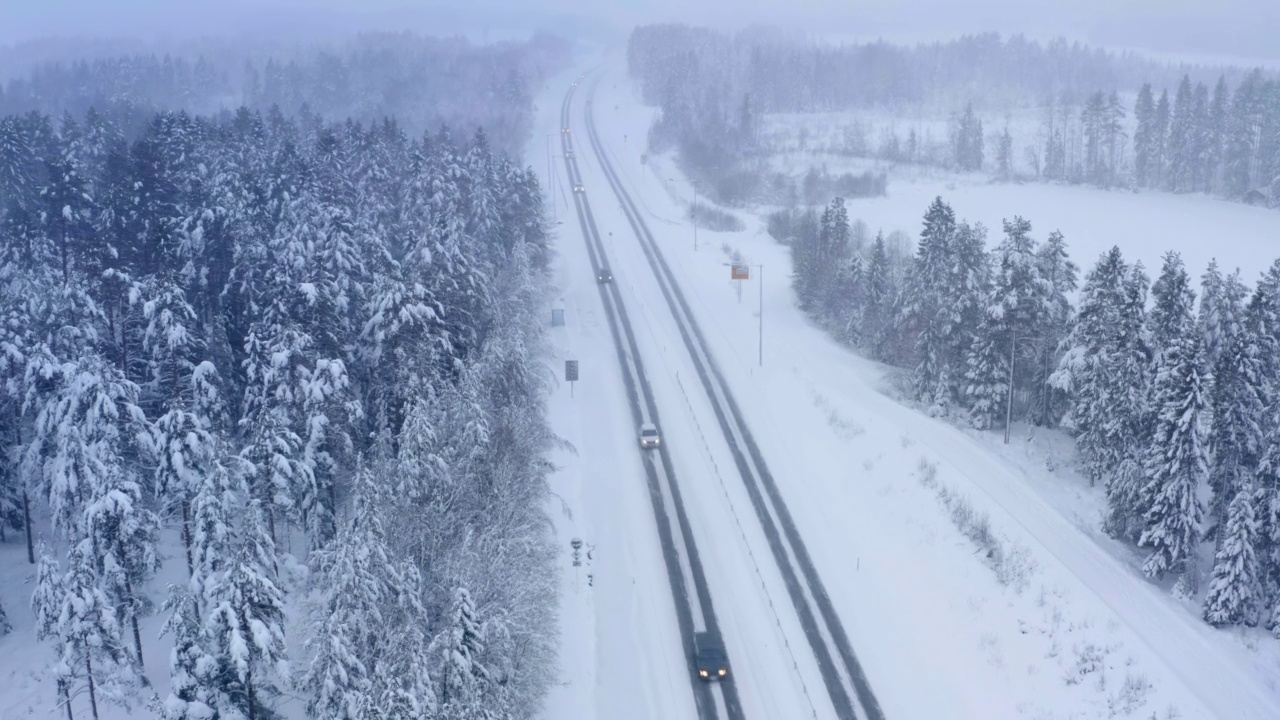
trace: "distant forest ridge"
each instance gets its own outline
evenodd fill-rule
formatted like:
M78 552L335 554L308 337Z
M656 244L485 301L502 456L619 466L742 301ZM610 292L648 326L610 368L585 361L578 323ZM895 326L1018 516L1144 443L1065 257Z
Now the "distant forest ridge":
M214 114L244 106L265 111L274 105L291 114L302 111L328 121L376 122L390 116L413 135L447 126L464 136L483 126L496 150L511 152L519 149L530 130L527 112L533 93L547 77L570 62L570 46L564 39L540 33L525 41L477 45L461 37L438 38L406 33L362 33L342 42L290 48L254 49L208 40L182 55L128 52L129 44L95 41L79 52L53 41L0 48L0 67L26 66L30 71L20 76L0 72L0 115L38 111L58 116L67 113L80 117L91 108L118 118L128 131L130 117L147 118L154 112L182 110L197 114ZM22 49L44 59L34 63L18 54Z
M636 28L629 44L629 64L649 102L660 104L664 73L637 65L649 63L737 94L750 92L755 109L765 112L814 112L879 107L903 109L928 104L952 105L977 96L999 104L1014 100L1038 102L1049 96L1076 104L1101 87L1135 93L1146 81L1158 86L1176 86L1184 75L1210 85L1223 75L1234 86L1251 68L1223 65L1176 63L1129 51L1112 51L1060 38L1044 43L1018 35L1002 36L997 33L965 35L950 41L910 45L879 41L836 44L759 29L734 34L680 25L653 25Z

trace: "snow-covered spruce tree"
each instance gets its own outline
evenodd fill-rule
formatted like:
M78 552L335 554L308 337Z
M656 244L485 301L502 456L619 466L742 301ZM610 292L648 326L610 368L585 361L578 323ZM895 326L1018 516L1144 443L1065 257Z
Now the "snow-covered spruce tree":
M430 667L435 659L429 651L430 645L419 626L411 623L404 630L389 638L382 663L382 671L373 676L373 687L364 711L366 717L391 718L410 720L431 720L436 717L438 706L434 682L430 674Z
M216 664L206 649L207 642L196 598L187 587L171 585L163 610L170 613L162 634L172 636L173 647L170 653L170 695L163 701L162 711L164 720L209 720L218 716L215 708L227 704L218 700L216 687L211 676Z
M1262 619L1268 627L1280 635L1280 548L1280 416L1274 407L1266 407L1262 419L1263 435L1256 471L1252 479L1253 494L1253 506L1257 528L1255 552L1259 568L1259 577L1262 589Z
M52 670L54 674L58 703L69 708L72 676L72 669L63 663L64 651L62 636L59 631L59 621L66 594L65 579L58 562L46 545L41 541L38 550L38 558L35 585L30 605L36 620L36 635L38 640L52 640L58 661Z
M121 632L111 600L100 588L100 582L91 557L92 549L88 540L75 544L68 557L68 570L63 580L63 591L55 630L61 652L59 670L67 672L70 684L69 697L77 695L75 685L83 681L95 720L99 717L98 699L128 707L128 689L137 684L134 663Z
M841 272L845 270L849 260L851 235L848 214L842 198L837 197L832 199L820 217L817 257L817 275L814 288L816 309L819 319L829 327L840 328L848 312L852 310L850 298L846 297L846 288L841 281Z
M487 709L485 696L490 682L489 673L479 659L484 649L484 633L469 592L464 588L455 588L453 601L446 626L435 642L440 654L439 686L440 718L449 720L467 718L487 718L492 716Z
M1190 321L1182 325L1182 337L1172 337L1162 354L1152 392L1152 407L1156 414L1154 428L1145 462L1147 481L1141 496L1144 526L1138 545L1153 550L1142 567L1147 576L1158 578L1171 571L1179 576L1177 592L1196 593L1197 579L1194 563L1196 546L1199 540L1202 509L1197 494L1207 475L1207 449L1201 435L1201 427L1208 404L1204 386L1203 360L1199 340Z
M1137 299L1130 296L1142 289L1137 269L1131 270L1123 260L1118 247L1112 247L1086 276L1076 321L1066 342L1067 349L1051 379L1055 387L1070 394L1070 406L1064 422L1074 433L1090 481L1108 480L1124 458L1140 456L1139 448L1145 444L1143 429L1148 359L1142 341L1142 292ZM1118 507L1112 499L1109 503L1111 513L1131 514L1135 508Z
M276 580L274 548L257 502L250 502L247 512L240 510L241 520L233 553L222 572L213 580L208 591L208 609L204 624L209 653L214 665L211 682L219 698L219 715L226 717L244 716L250 720L274 718L273 704L280 693L279 683L289 676L284 629L284 595Z
M1163 257L1163 264L1160 275L1151 287L1152 308L1148 318L1148 329L1157 367L1164 351L1177 341L1184 341L1189 326L1194 330L1195 323L1193 311L1195 304L1195 293L1179 253L1167 252ZM1202 345L1197 338L1197 345Z
M864 313L866 286L866 273L863 259L860 253L855 253L842 266L837 273L831 301L831 306L838 322L839 337L852 346L861 346L863 342L860 332L861 328L861 319Z
M1255 553L1257 528L1253 505L1253 489L1246 483L1239 490L1229 506L1225 528L1221 534L1221 541L1215 557L1212 577L1203 607L1203 619L1214 625L1256 624L1262 598L1257 559Z
M19 285L9 274L16 274L16 268L4 268L5 260L0 256L0 542L7 541L9 531L27 531L26 515L28 510L26 479L20 472L19 456L24 422L22 417L20 392L25 362L25 331L28 319L20 301L14 294Z
M134 659L141 670L143 666L141 635L138 623L139 617L150 612L151 603L144 590L144 584L159 567L160 561L156 551L159 520L145 498L138 478L131 468L121 470L101 477L91 490L89 500L84 512L88 541L94 553L101 586L111 600L121 624L128 625L132 632Z
M1050 378L1062 357L1071 328L1074 310L1067 297L1077 290L1079 268L1068 257L1064 235L1055 229L1039 250L1037 259L1041 278L1045 285L1047 293L1044 317L1037 333L1042 339L1038 346L1031 371L1033 395L1032 400L1032 422L1040 426L1055 427L1067 411L1068 399L1065 392L1052 386Z
M1219 302L1220 306L1217 317L1231 320L1220 324L1216 341L1219 346L1218 357L1213 366L1213 380L1211 398L1212 419L1208 436L1208 443L1211 460L1208 482L1214 493L1210 508L1213 522L1219 528L1226 520L1227 505L1256 469L1263 431L1261 422L1264 417L1263 372L1260 360L1260 345L1243 321L1243 299L1245 290L1236 273L1225 281Z
M1139 92L1135 103L1134 116L1136 125L1133 137L1134 163L1134 181L1138 187L1149 187L1152 183L1154 153L1152 133L1152 123L1155 110L1155 104L1150 83L1144 83Z
M1232 325L1235 318L1224 317L1223 312L1228 309L1223 306L1224 281L1215 257L1210 263L1202 277L1197 320L1197 326L1201 334L1207 365L1212 368L1217 362L1227 335L1235 330Z
M956 222L953 210L939 197L932 202L926 213L915 260L905 282L901 322L905 323L916 338L913 374L913 386L918 400L946 405L951 399L950 377L952 373L949 342L951 329L959 320L949 290L956 263Z
M1010 362L1026 369L1035 357L1035 347L1044 339L1036 336L1047 314L1048 287L1040 276L1035 244L1030 236L1031 224L1020 217L1004 222L1005 237L995 251L999 264L988 293L984 315L969 353L966 391L971 421L979 428L988 429L1005 408L1011 381L1016 384L1017 378L1010 378ZM1016 353L1019 343L1023 352Z
M366 467L357 471L352 516L328 548L315 553L316 581L321 594L313 609L307 646L313 655L301 685L308 698L307 709L311 716L352 720L362 717L363 708L375 701L375 678L387 672L382 662L389 639L385 629L419 625L427 620L417 599L420 592L417 570L391 556L380 515L383 509L373 470Z
M1258 358L1262 381L1261 385L1265 405L1270 408L1280 395L1280 260L1276 260L1258 281L1245 313L1245 323L1258 348Z
M156 492L167 515L181 517L183 542L190 562L189 504L194 485L209 466L213 433L225 429L225 409L221 395L221 380L213 364L207 360L207 344L195 309L189 302L183 289L175 283L151 279L142 284L140 299L145 328L141 347L149 360L149 376L144 383L144 394L153 406L150 414L158 419L153 423L149 447L156 465L154 480Z
M885 354L886 328L891 319L893 303L893 280L884 238L882 232L876 235L866 273L865 288L865 297L860 320L859 335L862 341L862 347L878 360L888 360Z

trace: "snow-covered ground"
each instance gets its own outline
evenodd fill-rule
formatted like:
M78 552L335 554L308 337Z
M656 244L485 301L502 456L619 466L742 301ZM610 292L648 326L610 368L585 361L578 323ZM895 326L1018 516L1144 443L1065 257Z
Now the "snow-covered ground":
M1120 189L1105 190L1085 185L1065 185L1039 182L994 183L984 174L962 174L838 155L818 150L840 142L840 121L817 116L771 116L766 124L784 150L771 159L771 166L800 176L811 166L823 167L832 174L887 169L891 175L886 197L851 200L848 204L850 217L865 221L872 232L901 230L916 238L926 207L935 197L942 196L954 209L958 218L986 225L991 245L1000 240L1002 220L1020 215L1031 222L1035 237L1042 239L1055 229L1064 233L1073 260L1086 272L1112 245L1119 245L1127 261L1140 260L1153 278L1160 268L1163 252L1178 250L1195 281L1215 256L1225 274L1239 268L1248 285L1280 255L1280 212L1196 193L1176 194L1147 190L1136 192ZM897 127L900 137L910 125L929 129L935 141L945 137L946 121L895 121L879 114L863 117L871 147L877 146L878 128ZM1037 143L1035 118L1024 115L1014 126L1016 168L1024 173L1023 141ZM802 128L809 138L805 150L796 144Z
M1130 555L1096 532L1096 494L1070 469L1070 448L1059 435L1029 439L1024 428L1008 448L996 436L957 429L902 405L885 392L885 370L839 346L807 321L792 303L787 254L752 221L743 233L699 232L700 251L692 251L692 228L679 220L690 191L666 156L639 160L652 109L641 107L615 64L601 80L595 106L603 140L674 270L768 461L888 718L1280 717L1280 664L1273 639L1212 629L1164 589L1140 577ZM562 682L551 695L544 717L681 718L694 715L681 649L616 360L580 234L561 206L558 275L568 325L555 330L558 352L552 371L562 373L563 359L579 359L584 380L555 391L552 424L578 451L561 455L554 488L566 504L556 517L566 547ZM792 672L754 674L742 700L751 717L809 717L793 697L823 691L820 680L806 671L806 648L787 618L786 599L689 360L641 252L580 131L576 133L579 168L640 342L691 516L718 612L731 616L724 631L734 667L773 668L790 651L801 660ZM936 178L890 185L889 198L852 202L850 213L877 227L915 232L928 201L942 193L960 216L998 228L1001 217L1028 217L1040 237L1056 227L1066 234L1076 261L1086 269L1112 243L1153 269L1166 249L1178 249L1196 274L1216 255L1224 268L1245 267L1247 280L1280 253L1280 215L1207 198L1123 193L1040 185L1000 186ZM939 486L989 517L994 535L1024 563L1004 584L938 500ZM757 278L748 283L740 303L725 265L734 249L764 268L764 359L757 367ZM594 546L592 560L574 573L567 552L572 536ZM540 99L543 126L554 132L563 85ZM771 605L781 619L769 633L754 626ZM545 168L543 145L534 143L528 162ZM578 95L572 123L581 129L583 97Z

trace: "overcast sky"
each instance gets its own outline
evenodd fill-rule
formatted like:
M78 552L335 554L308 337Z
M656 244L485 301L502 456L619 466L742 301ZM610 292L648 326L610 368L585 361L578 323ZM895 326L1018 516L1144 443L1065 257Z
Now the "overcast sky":
M53 35L135 36L144 39L176 40L202 34L235 35L341 33L357 29L389 29L401 27L429 33L488 30L500 35L536 28L611 26L623 33L637 22L674 21L733 28L753 23L775 24L854 37L885 37L891 39L936 39L976 31L1024 32L1037 38L1061 35L1094 43L1172 53L1280 60L1280 0L917 0L528 0L465 0L458 2L387 0L0 0L0 43Z

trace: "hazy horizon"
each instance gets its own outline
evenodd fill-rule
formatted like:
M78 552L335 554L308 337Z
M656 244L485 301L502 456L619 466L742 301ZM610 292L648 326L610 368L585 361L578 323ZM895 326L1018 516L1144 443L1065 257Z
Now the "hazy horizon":
M0 45L53 37L126 38L155 43L176 43L198 37L276 38L284 41L345 35L362 30L410 30L433 35L463 34L481 41L524 35L543 28L579 39L618 41L636 24L677 22L731 29L757 24L825 35L910 42L947 38L978 32L1020 33L1039 39L1062 36L1095 45L1140 51L1163 57L1243 64L1280 62L1280 4L1266 0L1225 0L1216 4L1151 0L1083 0L1064 6L1037 7L1008 0L987 0L962 7L928 0L866 0L854 11L839 0L800 0L784 3L773 0L623 0L608 8L581 0L543 0L535 4L514 4L497 0L476 0L461 8L443 3L407 4L402 0L332 1L316 3L299 0L231 0L196 7L164 0L123 0L108 7L92 0L46 0L42 4L8 7L6 23L0 24Z

